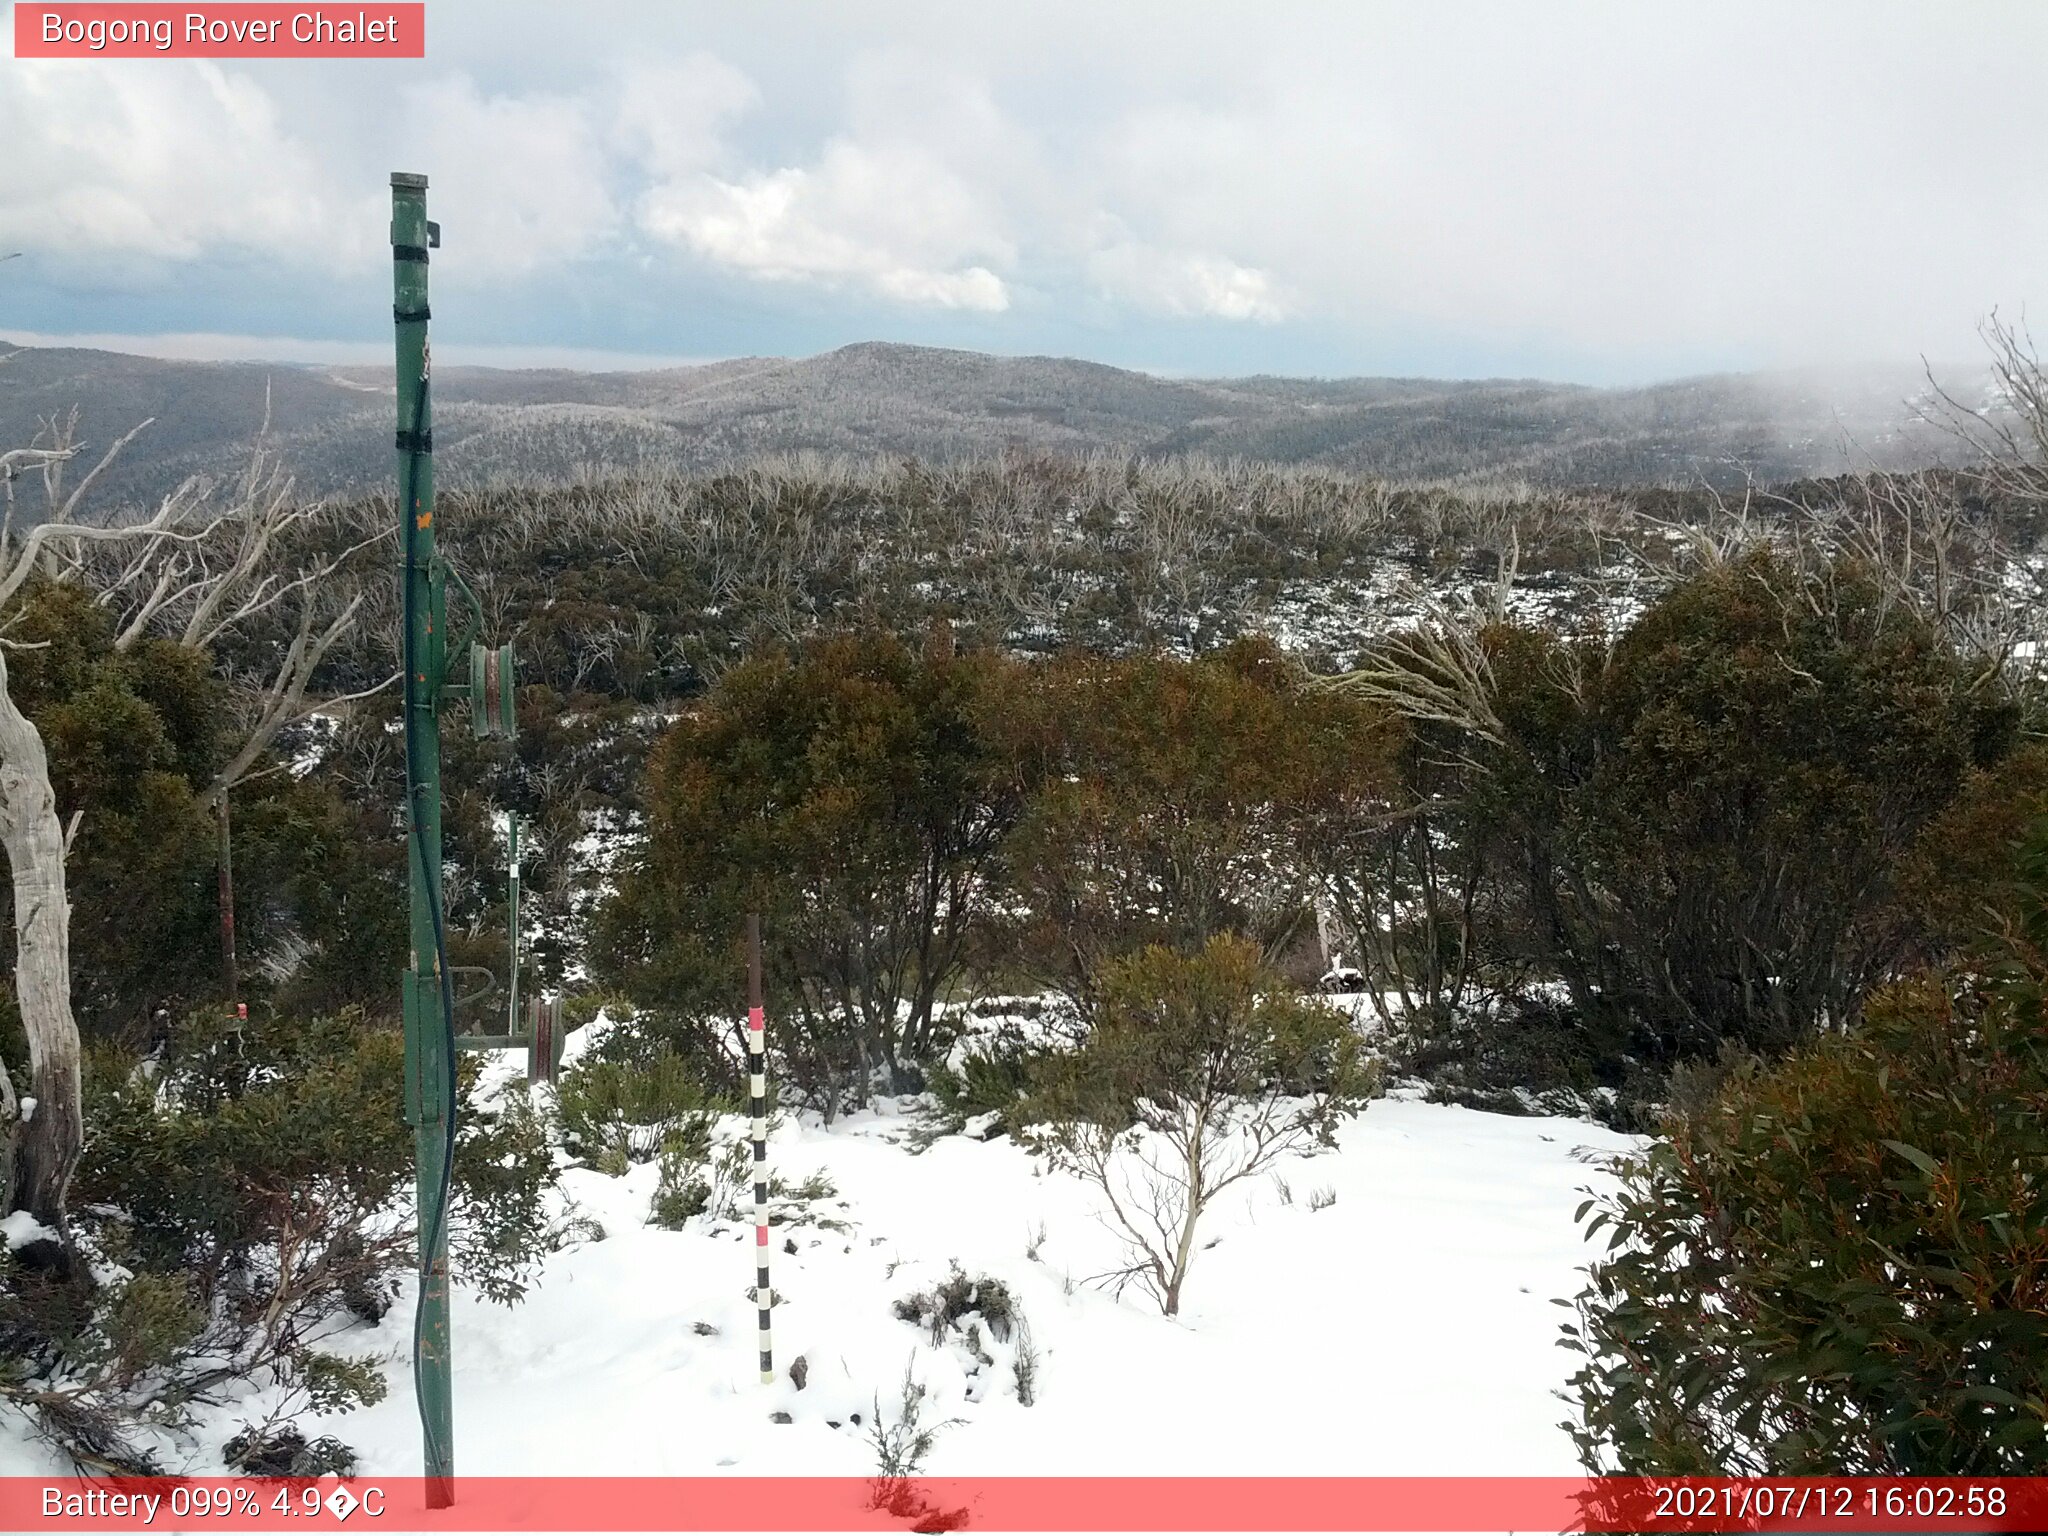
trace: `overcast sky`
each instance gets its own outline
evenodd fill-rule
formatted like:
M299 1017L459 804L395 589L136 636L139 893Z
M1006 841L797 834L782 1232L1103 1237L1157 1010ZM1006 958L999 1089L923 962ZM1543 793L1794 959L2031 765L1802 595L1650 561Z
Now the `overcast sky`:
M0 336L109 336L138 351L381 360L389 343L388 171L426 171L445 242L433 268L436 351L452 360L603 365L752 354L804 355L865 338L1064 355L1178 373L1529 375L1606 384L1732 368L1974 356L1973 327L1987 311L2048 303L2047 7L2037 3L1485 4L1174 0L1170 3L590 3L429 0L427 59L407 62L0 61L0 255Z

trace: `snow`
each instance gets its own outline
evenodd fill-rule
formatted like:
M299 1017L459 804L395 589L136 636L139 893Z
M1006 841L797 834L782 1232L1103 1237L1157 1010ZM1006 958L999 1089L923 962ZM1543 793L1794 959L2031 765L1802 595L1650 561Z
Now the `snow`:
M931 1474L1572 1475L1578 1471L1557 1397L1573 1358L1556 1346L1562 1310L1590 1256L1571 1217L1585 1187L1606 1181L1588 1159L1635 1143L1588 1123L1386 1099L1344 1128L1336 1148L1230 1190L1204 1222L1180 1317L1166 1319L1135 1287L1120 1298L1085 1282L1120 1258L1085 1184L1049 1169L1008 1137L945 1136L915 1152L915 1101L889 1101L830 1126L786 1115L771 1140L775 1172L792 1183L823 1172L840 1191L825 1213L852 1221L852 1231L777 1226L773 1245L775 1384L757 1380L751 1228L702 1218L680 1233L645 1224L658 1169L644 1164L617 1178L569 1169L564 1192L606 1235L551 1256L524 1303L505 1309L457 1288L452 1323L459 1464L467 1474L873 1474L875 1453L851 1415L891 1414L908 1363L928 1389L925 1423L952 1418L923 1470ZM969 1351L893 1314L893 1302L944 1278L953 1265L1002 1280L1019 1302L1039 1356L1034 1407L1018 1402L1012 1368L1017 1342L983 1345L996 1363L971 1377ZM408 1359L410 1288L378 1326L352 1325L322 1347L385 1359L392 1389L378 1406L301 1427L346 1439L371 1475L413 1472L420 1453ZM221 1405L173 1466L217 1474L219 1444L263 1405L248 1399ZM45 1453L0 1424L0 1471L59 1471ZM809 1367L802 1392L786 1373L800 1354ZM1326 1189L1335 1203L1312 1211L1308 1195Z
M7 1251L16 1251L38 1241L56 1241L59 1235L55 1230L40 1222L26 1210L15 1210L0 1219L0 1241L4 1241Z

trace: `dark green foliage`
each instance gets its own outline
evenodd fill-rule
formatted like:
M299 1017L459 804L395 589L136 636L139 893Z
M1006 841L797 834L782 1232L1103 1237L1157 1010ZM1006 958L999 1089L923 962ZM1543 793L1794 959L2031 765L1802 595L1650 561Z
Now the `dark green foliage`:
M1911 946L1895 919L1894 887L1921 831L2013 743L2016 715L1918 616L1851 565L1805 567L1761 551L1688 580L1648 610L1612 649L1499 625L1484 636L1500 738L1476 749L1467 804L1510 851L1522 906L1510 930L1542 972L1562 978L1580 1015L1652 1064L1712 1053L1724 1039L1776 1051L1852 1019L1866 990L1896 968Z
M1419 1011L1400 1020L1384 1041L1394 1071L1426 1081L1430 1102L1455 1103L1496 1113L1571 1115L1613 1121L1615 1094L1629 1082L1621 1041L1591 1025L1570 1005L1539 996L1506 999L1489 1012Z
M1391 787L1385 756L1397 738L1377 710L1315 687L1273 645L1249 640L1191 663L1162 655L1126 660L1067 654L1039 666L1003 718L1011 752L1036 793L1003 855L1004 872L1022 916L1012 923L1011 952L1026 974L1065 993L1086 1017L1095 1011L1098 972L1105 962L1151 944L1191 953L1216 934L1237 933L1255 940L1268 960L1278 956L1312 919L1311 869L1301 849L1337 822L1378 814Z
M916 1064L932 1043L937 1003L960 971L987 890L982 876L1020 804L1019 792L991 743L986 716L1011 700L1017 668L993 656L955 652L942 631L919 653L880 633L833 637L763 654L724 674L711 695L666 736L648 771L649 839L604 915L597 957L608 975L640 1005L698 1019L734 1013L745 998L741 945L747 913L761 913L770 1007L777 1021L774 1042L789 1078L829 1115L845 1097L864 1098L870 1071L886 1068L897 1092L916 1086Z
M1580 1420L1572 1428L1587 1464L1633 1473L1959 1475L2048 1473L2048 1196L2039 1174L2048 1161L2048 918L2048 822L2037 829L2031 904L1983 982L1924 975L1879 992L1852 1033L1827 1037L1769 1068L1748 1061L1703 1084L1648 1153L1620 1161L1621 1192L1585 1207L1612 1247L1580 1297L1566 1343L1587 1358L1571 1385Z
M9 637L20 645L8 663L10 694L44 735L60 819L78 824L68 861L74 1009L84 1033L141 1047L156 1041L191 1009L226 997L217 883L218 821L206 794L234 738L230 696L205 653L147 636L118 651L108 613L78 584L37 583L28 592ZM272 969L288 977L285 1000L294 1007L323 1012L391 990L388 976L403 948L403 889L392 880L399 862L328 784L271 771L247 780L232 796L238 944L245 997L263 998L272 987Z
M657 1186L649 1204L649 1224L678 1231L699 1215L717 1213L722 1189L736 1187L745 1177L752 1156L744 1144L732 1143L714 1153L708 1126L688 1127L670 1136L660 1148Z
M1920 828L1955 797L1969 772L2010 747L2012 711L1975 688L1975 674L1910 611L1850 569L1809 574L1757 557L1678 588L1622 639L1605 682L1587 782L1599 820L1569 828L1591 855L1580 877L1613 890L1612 912L1583 918L1572 895L1559 896L1584 936L1571 951L1580 980L1635 1011L1673 1043L1712 1043L1727 1034L1767 1048L1796 1040L1816 1021L1850 1018L1858 993L1894 961L1870 926L1878 899ZM1591 957L1597 936L1620 944L1622 964L1610 967Z
M187 1276L196 1296L208 1304L227 1285L271 1284L289 1317L315 1317L342 1300L343 1287L366 1284L410 1262L411 1230L376 1220L410 1189L414 1151L402 1110L403 1052L399 1035L350 1015L308 1020L263 1012L239 1027L210 1013L186 1019L154 1062L138 1066L108 1051L97 1055L88 1076L87 1122L94 1130L78 1175L77 1202L107 1211L133 1264ZM548 1246L543 1199L552 1182L551 1160L537 1115L515 1094L503 1104L467 1097L458 1154L453 1238L459 1273L491 1295L517 1295L520 1275Z
M2048 743L2033 741L1971 777L1954 801L1925 827L1898 874L1894 924L1916 956L1931 963L1955 959L1980 946L1988 913L1997 922L2018 922L2016 854L2030 820L2048 813Z
M492 1300L506 1305L521 1299L536 1263L578 1230L575 1223L557 1224L548 1199L555 1185L554 1152L546 1116L522 1084L511 1084L494 1098L475 1092L475 1073L464 1073L466 1100L459 1125L451 1235L452 1260L457 1278Z
M281 1012L316 1014L355 1009L374 1017L395 1015L397 1007L390 976L406 955L407 914L403 836L390 826L389 807L367 808L345 799L325 775L300 779L272 774L249 782L234 791L232 810L237 929L246 997L269 1000ZM211 959L218 951L217 933L198 953ZM215 913L210 875L201 900ZM502 946L487 955L503 971Z
M622 1173L628 1165L665 1157L674 1143L705 1148L718 1116L732 1109L732 1102L709 1085L696 1063L663 1047L636 1061L621 1061L585 1056L563 1071L556 1092L556 1111L567 1147L592 1166L609 1173Z
M1013 1030L974 1042L960 1053L957 1066L937 1061L927 1071L927 1088L938 1110L939 1122L956 1133L971 1119L992 1115L983 1134L985 1139L1008 1131L1019 1107L1033 1089L1035 1067L1052 1053L1048 1047L1031 1045Z
M200 797L214 762L223 699L202 655L149 639L127 652L115 652L110 616L78 585L38 583L26 597L10 639L22 647L9 658L10 695L44 735L60 819L80 818L66 872L73 910L74 1006L89 1033L121 1032L140 1041L199 996L221 995L218 920L212 901L214 824Z
M100 1053L88 1075L86 1121L94 1130L78 1175L77 1200L117 1210L136 1260L152 1270L184 1270L204 1298L253 1266L279 1241L316 1259L329 1241L359 1229L398 1194L409 1178L412 1148L402 1115L403 1052L398 1036L345 1016L314 1020L260 1016L239 1027L208 1012L183 1022L158 1062L139 1068L113 1052ZM381 1266L391 1254L358 1254L358 1261Z
M304 1019L261 1011L240 1027L210 1012L188 1017L146 1062L103 1044L88 1057L86 1122L93 1130L74 1185L73 1219L88 1243L131 1276L89 1298L48 1289L0 1264L0 1341L21 1367L0 1391L29 1411L53 1441L101 1466L142 1467L128 1440L137 1422L180 1423L190 1405L219 1383L259 1377L280 1391L281 1412L334 1412L380 1399L386 1388L376 1364L319 1350L316 1342L351 1314L374 1320L389 1305L394 1279L413 1268L415 1231L404 1215L413 1180L413 1139L402 1118L403 1049L398 1035L352 1016ZM491 1100L475 1093L475 1069L465 1064L451 1244L457 1276L495 1301L516 1300L534 1264L560 1241L547 1207L554 1162L539 1113L516 1087Z

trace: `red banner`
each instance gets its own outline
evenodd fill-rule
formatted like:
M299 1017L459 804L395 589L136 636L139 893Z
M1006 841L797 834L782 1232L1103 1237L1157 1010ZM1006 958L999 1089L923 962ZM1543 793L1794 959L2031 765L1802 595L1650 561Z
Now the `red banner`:
M1597 1531L1675 1532L2036 1531L2048 1529L2048 1478L1891 1479L1499 1478L917 1478L889 1481L852 1478L457 1478L451 1506L431 1505L423 1479L359 1477L348 1481L239 1478L155 1479L0 1478L0 1528L9 1531L679 1531L1298 1532Z
M16 58L424 58L425 49L425 7L424 2L306 5L262 3L166 4L34 4L16 0L13 9Z

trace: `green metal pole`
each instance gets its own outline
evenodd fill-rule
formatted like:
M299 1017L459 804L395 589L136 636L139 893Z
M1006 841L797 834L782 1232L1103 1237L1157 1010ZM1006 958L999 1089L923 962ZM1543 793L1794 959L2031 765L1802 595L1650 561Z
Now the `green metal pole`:
M436 561L429 377L427 178L396 172L391 176L402 602L405 614L405 722L408 735L408 832L411 898L410 965L403 982L408 1119L415 1130L420 1241L416 1371L429 1508L453 1503L452 1388L449 1339L449 1275L446 1201L452 1064L444 1006L446 978L442 975L440 737L438 707L445 676L445 592Z

